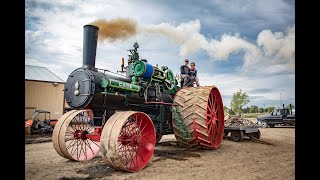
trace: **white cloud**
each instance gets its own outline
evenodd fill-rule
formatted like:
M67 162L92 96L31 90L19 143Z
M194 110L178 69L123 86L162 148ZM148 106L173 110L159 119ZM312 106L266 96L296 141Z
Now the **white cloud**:
M250 43L245 40L240 38L240 37L224 34L221 39L221 41L215 39L211 39L213 40L208 45L209 54L216 59L228 59L229 56L234 53L238 53L242 50L245 52L244 57L244 66L248 66L253 65L260 59L260 51L255 45Z
M268 29L266 30L261 31L258 36L257 41L258 45L262 47L265 51L266 55L270 56L274 55L287 60L291 63L294 63L295 57L295 26L289 28L286 35L282 32L278 32L272 33L272 31Z

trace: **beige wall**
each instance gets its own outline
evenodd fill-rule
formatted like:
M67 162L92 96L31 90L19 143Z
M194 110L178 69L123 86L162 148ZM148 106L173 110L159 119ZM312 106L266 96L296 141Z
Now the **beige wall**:
M25 119L29 119L33 113L36 109L35 107L25 107Z
M48 82L32 81L25 80L25 104L26 112L25 116L29 116L30 112L31 109L27 109L30 108L34 107L38 110L45 110L51 112L50 117L52 119L58 119L62 116L64 108L64 84L59 83L58 85L54 85L52 82ZM44 116L39 116L39 120L43 120Z

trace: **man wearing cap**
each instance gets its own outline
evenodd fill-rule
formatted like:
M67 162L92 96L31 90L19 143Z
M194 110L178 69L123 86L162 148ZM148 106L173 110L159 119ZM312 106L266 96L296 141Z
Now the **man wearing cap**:
M185 86L188 82L190 80L189 71L190 73L190 68L188 66L189 60L187 59L185 59L184 63L185 64L180 67L180 73L181 71L180 76L181 80L180 82L181 88Z

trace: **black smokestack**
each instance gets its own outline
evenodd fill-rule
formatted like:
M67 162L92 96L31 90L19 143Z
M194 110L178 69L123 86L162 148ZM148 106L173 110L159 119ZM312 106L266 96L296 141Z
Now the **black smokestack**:
M83 47L83 67L94 70L95 68L96 49L97 45L98 34L99 28L95 26L91 25L85 25L84 28Z

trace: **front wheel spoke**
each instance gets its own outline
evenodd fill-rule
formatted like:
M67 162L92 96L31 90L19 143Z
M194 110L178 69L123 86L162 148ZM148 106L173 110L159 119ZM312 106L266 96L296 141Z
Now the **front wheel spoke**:
M132 158L130 152L130 148L132 147L128 146L127 145L127 149L125 154L127 158L126 162L127 164L126 165L132 161Z
M94 155L94 152L92 148L91 147L90 142L89 144L88 140L85 140L85 145L89 147L93 155Z
M118 149L118 153L123 152L125 146L120 143L119 142Z
M124 146L124 149L122 153L122 157L125 157L124 161L125 159L125 166L128 162L128 157L127 153L128 147L126 146Z
M74 134L76 132L74 131L69 130L71 129L67 129L66 132L67 134L67 132L71 134Z
M127 132L128 136L132 136L133 134L134 127L131 126L133 125L131 125L128 130L128 134Z
M124 158L123 157L125 156L125 152L126 152L126 146L124 145L120 149L118 149L118 152L120 156L120 158L124 160ZM120 149L122 150L120 153ZM120 154L121 153L121 154Z
M71 154L72 158L77 149L77 147L74 149L74 146L73 147L71 150ZM75 144L76 144L78 140L76 140ZM73 152L73 148L74 150Z
M137 134L135 135L138 135L142 132L141 127L142 122L144 119L145 118L141 118L139 125L137 123L138 130L136 132Z
M130 132L132 128L132 124L129 123L131 122L128 122L125 128L124 134L125 132L125 134L130 136L131 134L130 133L132 132Z
M83 117L79 115L82 115L80 114L79 114L75 117L79 117L77 119L76 127L77 125L78 129L82 130L80 125L81 123L80 117L81 118Z
M137 155L139 155L143 161L145 161L143 157L140 153L140 147L137 152L136 150Z
M87 139L94 143L97 147L100 147L100 145L99 145L94 141L90 139Z
M66 136L74 137L74 133L66 132L66 134L65 132Z
M72 140L66 148L67 150L72 146L76 143L74 142L77 140ZM72 143L73 145L71 145Z
M70 135L66 135L65 138L65 142L69 141L72 140L70 141L77 139L75 138L74 138L73 134L71 137Z
M87 154L85 141L86 140L82 140L81 142L81 146L83 153L87 160Z
M141 129L143 130L138 129L140 130L140 134L141 134L147 125L146 123L145 126Z
M83 130L89 133L91 133L91 130L94 128L90 126L89 125L87 129L85 129Z
M139 131L141 128L142 121L145 119L143 117L140 121L139 125L138 126Z
M79 114L75 116L72 121L72 125L75 125L75 127L77 130L80 129L78 125L79 123L78 119L79 121Z
M132 154L133 153L130 149L129 154L131 158L131 161L130 162L134 165L132 166L136 165L134 163L134 158ZM130 165L130 167L131 167L131 166Z
M79 156L78 145L79 141L78 143L79 139L77 142L77 149L76 147L77 154L77 158L79 161L78 154Z
M81 155L81 151L85 152L84 151L83 148L82 144L83 146L83 141L82 140L78 140L80 141L79 144L80 148L78 161L80 159Z
M83 115L84 114L82 114L79 119L79 121L80 121L78 125L81 130L83 131L83 123L84 125L83 121L84 123L83 118L84 118Z
M79 127L82 129L80 130L84 130L84 123L85 125L84 120L85 117L82 115L80 120Z
M87 153L87 151L86 140L83 140L84 149L84 153L86 160L88 160Z
M150 131L146 133L145 134L140 136L141 132L139 133L139 137L138 138L144 137L145 136L150 133Z
M70 127L74 130L75 133L77 131L76 127L72 126L74 125L70 123L69 126Z
M83 148L84 141L83 140L79 140L79 144L80 148L78 160L80 160L82 152L84 153L82 154L85 154L84 147Z
M135 152L136 164L136 168L138 168L139 167L138 162L138 157L136 151L137 153L137 149Z

